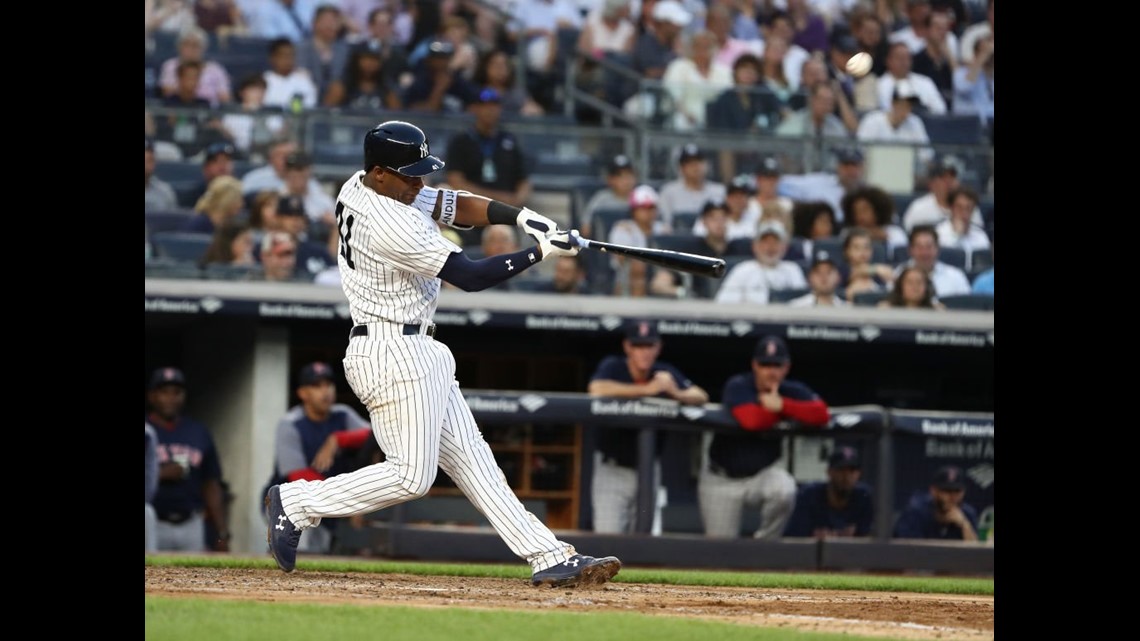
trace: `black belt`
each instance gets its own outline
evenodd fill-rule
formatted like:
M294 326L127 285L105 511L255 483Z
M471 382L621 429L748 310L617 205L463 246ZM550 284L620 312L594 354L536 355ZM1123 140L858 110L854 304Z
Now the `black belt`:
M421 324L404 324L402 327L402 333L405 335L416 335L420 334ZM350 332L350 337L357 337L368 336L368 327L365 325L355 325ZM434 323L429 325L425 333L428 337L434 337L436 332L436 326Z
M710 461L709 466L710 472L716 475L734 479L738 479L749 478L758 474L760 470L744 474L732 473L727 470L718 464Z
M170 513L165 513L157 514L158 520L174 524L181 524L189 520L197 514L194 512L185 513L175 512Z

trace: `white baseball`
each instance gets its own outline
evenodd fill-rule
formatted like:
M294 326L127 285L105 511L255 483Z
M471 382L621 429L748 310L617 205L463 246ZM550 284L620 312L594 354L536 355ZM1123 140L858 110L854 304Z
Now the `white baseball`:
M873 62L872 58L868 53L860 52L851 56L846 64L846 69L851 76L859 78L865 75L871 70Z

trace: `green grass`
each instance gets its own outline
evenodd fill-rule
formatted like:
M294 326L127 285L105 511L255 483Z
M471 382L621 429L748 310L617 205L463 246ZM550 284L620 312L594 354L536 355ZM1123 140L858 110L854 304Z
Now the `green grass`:
M883 591L975 595L994 595L994 579L915 576L889 576L853 574L795 573L644 569L625 566L615 578L615 582L778 589L815 589ZM301 571L356 572L383 574L397 573L417 575L511 578L524 580L531 575L527 565L463 564L384 561L328 558L302 558L297 567ZM248 569L276 569L276 564L271 559L218 556L187 557L169 556L146 556L145 564L159 566L239 568Z
M624 613L542 611L538 612L483 611L461 608L424 608L302 604L280 604L145 596L144 600L145 616L145 638L152 641L262 641L309 641L316 639L347 641L358 639L393 641L502 641L513 639L552 641L589 639L593 641L648 639L655 641L679 641L713 639L720 641L878 641L882 638L829 633L805 632L713 622Z

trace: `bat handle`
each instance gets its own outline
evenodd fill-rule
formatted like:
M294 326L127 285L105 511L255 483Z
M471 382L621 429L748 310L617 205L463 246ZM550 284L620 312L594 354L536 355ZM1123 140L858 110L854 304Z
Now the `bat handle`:
M577 230L571 230L570 234L575 240L579 247L584 248L589 248L591 244L591 240L580 236Z

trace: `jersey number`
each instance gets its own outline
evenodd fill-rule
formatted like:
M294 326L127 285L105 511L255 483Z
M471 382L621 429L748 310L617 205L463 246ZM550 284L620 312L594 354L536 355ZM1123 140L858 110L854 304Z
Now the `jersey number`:
M344 203L338 202L335 209L335 213L340 241L340 255L343 256L349 268L355 269L355 265L352 256L352 249L349 243L352 236L352 227L355 219L353 215L344 216Z

